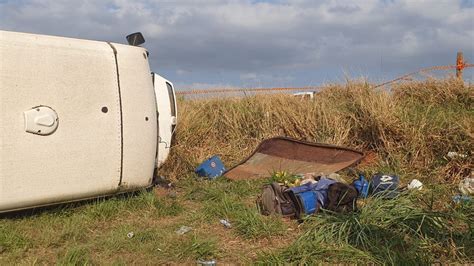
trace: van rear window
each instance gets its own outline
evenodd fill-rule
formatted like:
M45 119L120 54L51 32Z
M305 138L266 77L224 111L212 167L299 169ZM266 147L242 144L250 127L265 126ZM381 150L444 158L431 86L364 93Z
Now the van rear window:
M176 116L176 111L175 100L174 96L173 87L167 81L166 83L167 87L169 96L170 103L171 113L172 116Z

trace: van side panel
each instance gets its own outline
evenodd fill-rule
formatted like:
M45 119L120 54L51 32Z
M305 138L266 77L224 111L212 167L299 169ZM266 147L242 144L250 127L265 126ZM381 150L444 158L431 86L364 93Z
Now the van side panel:
M107 43L56 37L0 31L0 212L9 210L92 197L117 192L121 171L121 136L119 94L114 52ZM46 136L37 135L25 132L23 112L40 105L49 106L58 114L59 126L53 134Z
M120 187L121 190L131 190L144 187L151 185L157 148L157 113L153 88L153 84L147 56L145 49L138 47L116 44L113 45L117 52L117 57L120 80L120 85L122 104L123 134L123 164L122 181Z

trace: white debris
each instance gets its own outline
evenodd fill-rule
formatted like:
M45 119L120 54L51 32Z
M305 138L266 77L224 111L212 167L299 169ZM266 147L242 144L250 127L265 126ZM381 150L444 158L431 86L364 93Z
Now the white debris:
M410 190L415 190L413 189L420 190L421 190L423 185L422 182L417 179L413 179L408 185L407 188Z
M183 235L191 231L193 229L190 227L186 226L182 226L175 232L179 235Z
M464 195L469 195L474 194L474 178L470 177L471 178L466 178L459 183L458 188L460 192Z
M461 154L456 152L450 151L452 152L448 152L447 155L448 157L452 159L459 158L465 158L468 156L465 154Z
M220 223L226 227L227 228L232 228L232 227L231 223L227 220L226 219L222 219L221 218Z

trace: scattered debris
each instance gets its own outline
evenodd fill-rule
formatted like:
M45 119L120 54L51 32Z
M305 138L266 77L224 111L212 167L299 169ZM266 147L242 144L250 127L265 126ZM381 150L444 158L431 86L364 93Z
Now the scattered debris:
M466 158L467 156L466 154L462 154L455 152L451 152L453 151L449 152L448 151L447 156L452 159L461 158Z
M357 163L364 157L363 153L352 149L325 144L306 142L284 137L277 137L263 140L252 154L246 159L234 167L227 171L224 175L232 180L263 178L268 177L268 173L281 170L285 170L291 173L322 173L322 175L329 175Z
M221 176L226 170L225 166L217 155L215 155L208 159L202 163L195 169L195 173L199 176L203 177L207 177L209 179L214 179Z
M177 192L173 190L174 191L170 191L167 195L168 197L173 199L177 198Z
M310 178L304 178L300 183L300 185L312 184L316 184L318 182L312 177Z
M134 237L134 232L129 232L128 234L127 232L127 237L131 239L132 238Z
M467 195L458 195L460 194L453 196L453 202L457 204L464 203L469 203L471 201L471 197Z
M183 235L191 231L193 229L190 227L186 226L182 226L176 231L175 232L179 235Z
M458 188L460 192L464 195L469 195L474 194L474 178L470 177L471 178L466 178L459 183Z
M231 229L229 228L233 228L232 227L231 223L227 220L225 219L221 219L220 222L221 224L225 226L225 227Z
M347 181L338 174L336 173L332 173L328 175L327 174L327 178L334 180L341 183L347 184Z
M198 260L197 263L198 265L209 266L214 266L216 265L216 261L214 260L205 261L201 260Z
M423 186L422 182L417 179L413 179L407 186L408 189L411 190L421 190Z
M153 180L153 183L154 185L169 189L170 188L172 188L174 186L173 183L163 176L155 176Z

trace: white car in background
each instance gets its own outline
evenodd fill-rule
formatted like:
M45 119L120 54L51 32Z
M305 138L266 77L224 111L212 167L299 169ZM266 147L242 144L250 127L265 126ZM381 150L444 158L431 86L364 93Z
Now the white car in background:
M303 99L312 99L310 100L314 99L314 96L316 92L314 91L306 91L302 92L298 92L291 94L296 97L301 97Z

